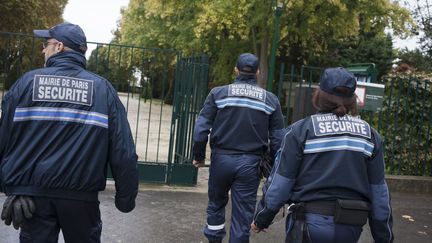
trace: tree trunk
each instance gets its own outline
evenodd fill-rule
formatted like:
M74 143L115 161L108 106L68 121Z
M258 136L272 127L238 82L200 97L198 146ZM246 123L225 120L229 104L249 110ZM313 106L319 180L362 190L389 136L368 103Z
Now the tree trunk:
M265 34L262 38L260 44L260 52L259 56L260 62L260 73L257 77L258 81L258 86L263 87L261 88L266 88L266 84L268 75L268 62L269 64L268 55L268 49L269 35L268 30L265 30Z

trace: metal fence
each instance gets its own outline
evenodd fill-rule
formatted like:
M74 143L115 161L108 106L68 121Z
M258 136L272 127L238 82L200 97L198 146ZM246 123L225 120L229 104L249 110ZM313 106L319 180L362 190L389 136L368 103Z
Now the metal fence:
M387 173L401 175L413 175L432 176L432 138L431 134L432 116L432 84L430 80L401 75L384 78L379 82L385 84L385 94L382 108L377 112L362 110L359 115L379 132L384 141ZM297 69L293 66L286 72L284 63L282 65L276 91L282 105L286 126L296 121L316 112L311 103L313 91L318 85L323 68L303 66Z
M5 92L15 81L15 80L25 72L35 67L41 67L44 62L43 54L41 54L41 45L37 38L32 37L24 34L4 32L0 32L0 80L1 98L4 96Z
M89 49L94 51L87 53L87 69L100 75L109 80L118 92L119 96L127 111L128 118L132 131L139 160L140 179L150 182L181 184L196 184L196 169L191 165L190 154L190 133L194 123L196 114L199 110L205 96L207 89L208 58L201 56L186 58L182 57L180 52L172 49L147 48L136 46L87 42ZM37 67L43 67L44 56L41 52L40 44L43 40L30 35L0 32L0 87L1 97L23 73ZM181 164L183 169L177 169Z
M386 85L386 96L384 103L383 110L376 116L370 118L378 128L380 132L385 139L386 151L386 157L390 165L389 172L393 174L420 175L425 175L432 176L432 149L431 144L432 106L432 94L431 81L414 77L402 77L388 77L383 80Z

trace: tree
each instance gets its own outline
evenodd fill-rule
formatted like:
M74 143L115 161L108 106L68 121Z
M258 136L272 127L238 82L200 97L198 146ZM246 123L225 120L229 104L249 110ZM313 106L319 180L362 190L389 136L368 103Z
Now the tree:
M198 14L196 26L194 29L196 37L204 44L203 51L210 54L213 70L212 76L214 84L222 84L231 82L233 73L233 69L236 63L236 59L239 54L245 52L251 52L257 55L260 60L260 67L261 75L257 78L261 86L265 85L268 71L268 58L270 38L270 33L272 33L272 19L268 16L273 16L272 9L274 1L266 0L239 0L234 2L228 1L209 1L202 6L202 10Z
M420 40L420 44L424 53L432 60L432 1L428 0L416 0L414 6L412 6L413 10L413 14L418 24L418 27L421 33Z
M327 66L344 65L355 62L375 62L383 75L388 71L393 57L392 52L391 37L385 34L385 28L392 28L397 36L408 36L410 27L413 23L409 11L387 0L378 1L298 1L289 6L287 33L281 41L281 46L280 50L283 61L290 64Z
M407 48L404 49L399 51L397 56L399 57L398 65L406 64L415 69L415 71L422 72L427 72L432 73L432 58L428 56L419 49L412 50L408 50Z
M119 91L124 92L128 92L128 84L135 82L133 75L133 66L129 61L131 53L130 48L123 48L123 49L116 45L102 46L98 46L96 49L92 51L91 55L87 64L87 68L92 71L101 75L111 82L112 82L115 87Z
M271 1L249 1L243 0L239 2L223 1L200 1L194 0L178 1L132 0L128 8L124 12L120 27L121 36L120 43L132 43L149 47L174 48L181 50L186 55L204 52L209 53L212 64L212 78L217 84L230 82L236 57L240 53L246 51L260 53L259 47L264 45L263 52L267 53L269 33L266 16L261 9L265 8L271 12ZM267 56L262 61L261 66L267 66ZM258 39L264 39L263 43ZM260 21L265 23L259 25Z
M117 44L115 38L109 45L100 45L92 52L88 61L88 69L101 75L110 81L118 91L125 92L137 92L146 96L147 98L152 97L163 99L167 101L167 93L172 92L167 82L174 79L174 61L178 52L153 48L149 49L133 46L128 46Z
M328 48L328 52L318 57L309 59L309 65L314 66L326 67L335 66L346 66L355 63L374 63L379 71L378 75L378 79L384 75L391 71L392 66L395 56L392 45L392 39L390 35L384 35L381 33L376 33L371 32L367 33L363 33L357 36L348 37L341 40L337 40L333 42L329 42Z
M229 83L232 79L236 58L240 52L251 52L257 54L260 59L260 69L264 73L259 80L262 86L266 80L271 36L273 31L274 14L273 10L276 0L240 0L236 1L216 0L189 0L185 1L165 0L131 0L129 7L124 10L120 28L120 43L132 43L149 47L176 48L187 54L199 52L209 53L212 68L210 77L214 84L220 84ZM412 23L409 11L388 0L370 0L364 1L342 0L315 0L305 1L283 0L283 13L281 21L281 37L278 43L279 49L279 60L294 64L327 63L320 59L332 51L336 46L346 40L358 40L351 47L373 50L365 44L371 39L376 38L376 44L383 43L388 43L388 38L383 31L387 28L392 28L397 36L407 36L409 27ZM369 51L371 56L363 57L375 61L375 52ZM388 68L388 62L382 66Z
M32 29L38 28L45 29L50 27L63 21L62 15L68 0L47 0L43 1L25 0L2 0L0 3L0 15L2 19L0 23L0 31L4 32L8 32L31 33Z
M403 72L414 73L417 75L423 75L430 76L432 72L432 2L429 0L412 0L408 1L404 1L405 6L410 9L417 24L411 28L413 33L417 34L420 38L418 43L420 47L413 50L403 49L397 51L398 62L397 72Z
M143 75L149 75L153 77L149 81L155 84L153 88L154 93L152 97L159 97L164 98L167 103L171 102L174 87L175 65L175 59L178 53L178 50L182 50L184 55L202 52L196 47L200 44L191 32L193 32L195 14L198 9L194 6L200 1L196 0L175 1L171 0L166 1L152 0L131 0L129 4L128 8L122 10L122 18L118 28L114 42L121 44L125 44L143 47L147 47L143 54L135 55L134 67ZM168 84L164 84L167 80ZM149 77L142 77L142 79ZM150 73L147 72L151 69Z
M46 29L63 21L62 16L65 7L68 1L66 0L47 0L43 1L23 0L2 0L0 3L0 14L1 18L0 25L0 32L11 32L29 34L31 35L13 35L9 33L0 33L0 65L3 69L0 75L0 82L6 82L6 89L14 82L21 73L35 66L41 66L43 63L43 56L37 57L39 53L39 42L37 45L31 33L33 29Z
M197 0L188 0L182 1L166 0L162 1L156 0L131 0L127 9L122 10L122 17L119 28L118 41L123 44L133 44L138 46L142 46L154 48L164 48L168 49L173 48L181 49L188 53L200 50L195 46L200 43L194 38L193 31L196 13L199 9L196 5L201 1Z

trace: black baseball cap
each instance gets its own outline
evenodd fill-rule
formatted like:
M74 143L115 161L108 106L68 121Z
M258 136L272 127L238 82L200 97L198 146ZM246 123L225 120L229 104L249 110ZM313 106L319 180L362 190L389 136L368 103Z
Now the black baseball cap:
M86 37L83 31L80 26L69 23L63 23L55 26L47 30L33 30L33 32L36 36L46 38L46 39L53 38L61 42L66 46L80 53L85 54L87 48L87 44Z
M344 68L340 67L330 68L325 69L320 79L320 89L330 94L338 96L347 97L352 97L355 91L357 82L353 74ZM347 93L337 92L336 89L338 87L343 87L348 88L349 92Z
M239 71L239 72L247 74L254 74L257 72L259 64L259 61L257 57L253 54L247 53L243 53L238 57L237 64L236 66Z

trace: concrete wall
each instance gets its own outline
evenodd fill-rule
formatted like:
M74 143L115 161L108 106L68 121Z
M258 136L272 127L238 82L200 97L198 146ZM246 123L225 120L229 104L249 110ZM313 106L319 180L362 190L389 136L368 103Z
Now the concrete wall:
M432 177L418 176L408 176L390 175L386 175L386 180L388 184L390 191L395 192L406 192L419 194L432 195Z

